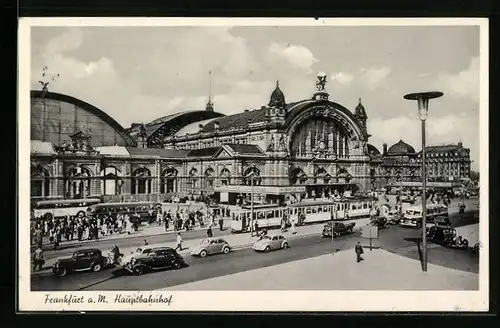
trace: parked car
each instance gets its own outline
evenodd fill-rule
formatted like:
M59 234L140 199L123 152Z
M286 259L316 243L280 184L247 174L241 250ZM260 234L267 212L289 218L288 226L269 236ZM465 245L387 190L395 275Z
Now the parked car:
M224 254L228 254L231 250L231 248L227 241L221 238L209 238L202 240L202 242L191 251L191 255L196 256L205 257L208 255L219 254L223 253Z
M146 272L168 269L179 269L187 265L183 257L172 248L168 247L160 247L156 248L152 248L150 252L132 258L131 262L123 266L127 271L136 275L141 275Z
M387 227L388 220L384 217L379 217L371 220L371 225L376 226L380 229L388 228Z
M467 239L464 238L457 238L457 233L455 229L449 226L444 226L437 225L430 227L426 228L427 232L427 239L434 243L439 244L445 247L450 248L463 248L467 249L469 244ZM458 242L458 239L461 239L461 242Z
M103 256L101 250L92 248L93 249L87 249L79 250L74 252L71 257L58 259L53 265L52 272L57 276L62 277L67 275L68 273L84 271L88 271L99 272L110 263L108 257Z
M449 226L451 223L449 217L445 216L439 216L435 218L434 217L433 223L437 225L444 226Z
M342 222L330 222L332 221L325 223L322 233L322 237L332 237L332 230L333 232L333 237L337 237L348 234L352 233L355 226L355 223L345 224Z
M122 265L126 266L125 265L131 262L132 259L138 257L149 254L152 250L153 249L148 247L146 248L138 248L134 251L129 254L125 255L121 260Z
M254 242L253 249L256 251L270 252L271 250L284 249L288 248L291 246L290 245L287 239L286 239L281 235L275 235L273 236L267 235L261 237L255 244Z

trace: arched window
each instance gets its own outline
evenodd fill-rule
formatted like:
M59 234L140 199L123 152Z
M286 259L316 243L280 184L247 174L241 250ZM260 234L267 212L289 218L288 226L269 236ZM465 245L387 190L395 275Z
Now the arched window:
M167 167L163 172L161 178L160 193L164 194L165 193L172 193L177 192L177 179L178 171L173 167Z
M211 167L207 168L204 175L205 179L205 187L211 189L213 189L214 188L215 172Z
M320 167L321 168L317 168L315 172L315 184L320 184L318 185L325 184L329 184L330 182L331 177L330 175L324 168Z
M307 182L308 177L307 176L301 168L297 167L292 170L291 179L292 184L297 185L306 184Z
M151 193L151 172L146 168L142 167L135 170L132 175L131 187L132 187L131 193L134 194L147 194Z
M349 183L349 180L350 182L352 176L348 173L346 169L342 168L340 168L337 172L337 179L339 183Z
M189 173L188 182L188 188L189 186L193 189L196 189L198 186L198 171L196 168L192 168Z
M46 197L50 196L50 176L47 170L40 165L31 165L31 197Z
M123 186L122 174L120 170L113 166L106 166L101 170L100 174L102 178L101 189L101 195L118 195L122 193L122 184Z
M230 185L231 178L231 174L229 170L227 168L223 168L220 173L219 178L220 176L220 182L222 186L225 186Z
M90 189L92 176L91 171L87 168L83 166L69 166L65 171L65 184L66 198L84 198L90 196Z
M253 180L253 185L261 185L261 180L260 171L258 168L254 167L250 167L245 171L243 179L245 185L252 185L252 178Z

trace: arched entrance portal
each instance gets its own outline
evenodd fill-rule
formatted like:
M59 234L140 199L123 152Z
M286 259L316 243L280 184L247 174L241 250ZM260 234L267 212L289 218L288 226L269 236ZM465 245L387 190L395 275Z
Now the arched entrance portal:
M169 167L163 171L160 188L160 193L164 194L165 193L173 193L177 192L177 178L178 172L175 168L171 167Z
M122 193L122 188L123 182L122 177L121 179L122 174L120 170L113 166L107 166L102 170L101 170L100 174L102 178L101 189L101 194L106 195L118 195Z
M91 171L87 168L83 166L71 166L66 169L65 174L65 189L67 198L84 198L90 196L90 189L92 176Z
M50 175L47 169L40 165L31 165L31 186L30 190L31 194L31 197L46 197L50 196Z

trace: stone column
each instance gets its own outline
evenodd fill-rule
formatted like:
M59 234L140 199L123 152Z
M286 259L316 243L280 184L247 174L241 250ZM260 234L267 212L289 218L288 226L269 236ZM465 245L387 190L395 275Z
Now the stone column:
M123 195L129 195L132 193L131 186L131 163L127 162L126 161L124 165L123 169L124 168L123 172L124 182L123 184L124 186L122 190L123 191Z
M89 189L90 187L90 196L100 196L101 194L101 178L100 176L101 166L99 162L94 165L94 173L91 179Z

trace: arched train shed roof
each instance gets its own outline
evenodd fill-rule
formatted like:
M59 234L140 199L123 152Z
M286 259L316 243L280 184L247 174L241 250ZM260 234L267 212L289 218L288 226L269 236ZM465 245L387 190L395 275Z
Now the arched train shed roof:
M161 147L163 142L163 137L172 136L187 125L194 123L216 118L223 117L225 114L210 111L200 110L191 110L189 111L185 111L169 115L159 118L145 125L148 146L153 147Z
M50 100L54 100L73 105L86 111L94 115L99 118L107 124L117 132L125 141L127 145L132 146L136 146L136 141L130 135L117 121L100 109L84 101L68 95L52 92L47 92L39 90L31 90L30 95L32 99L40 98Z

